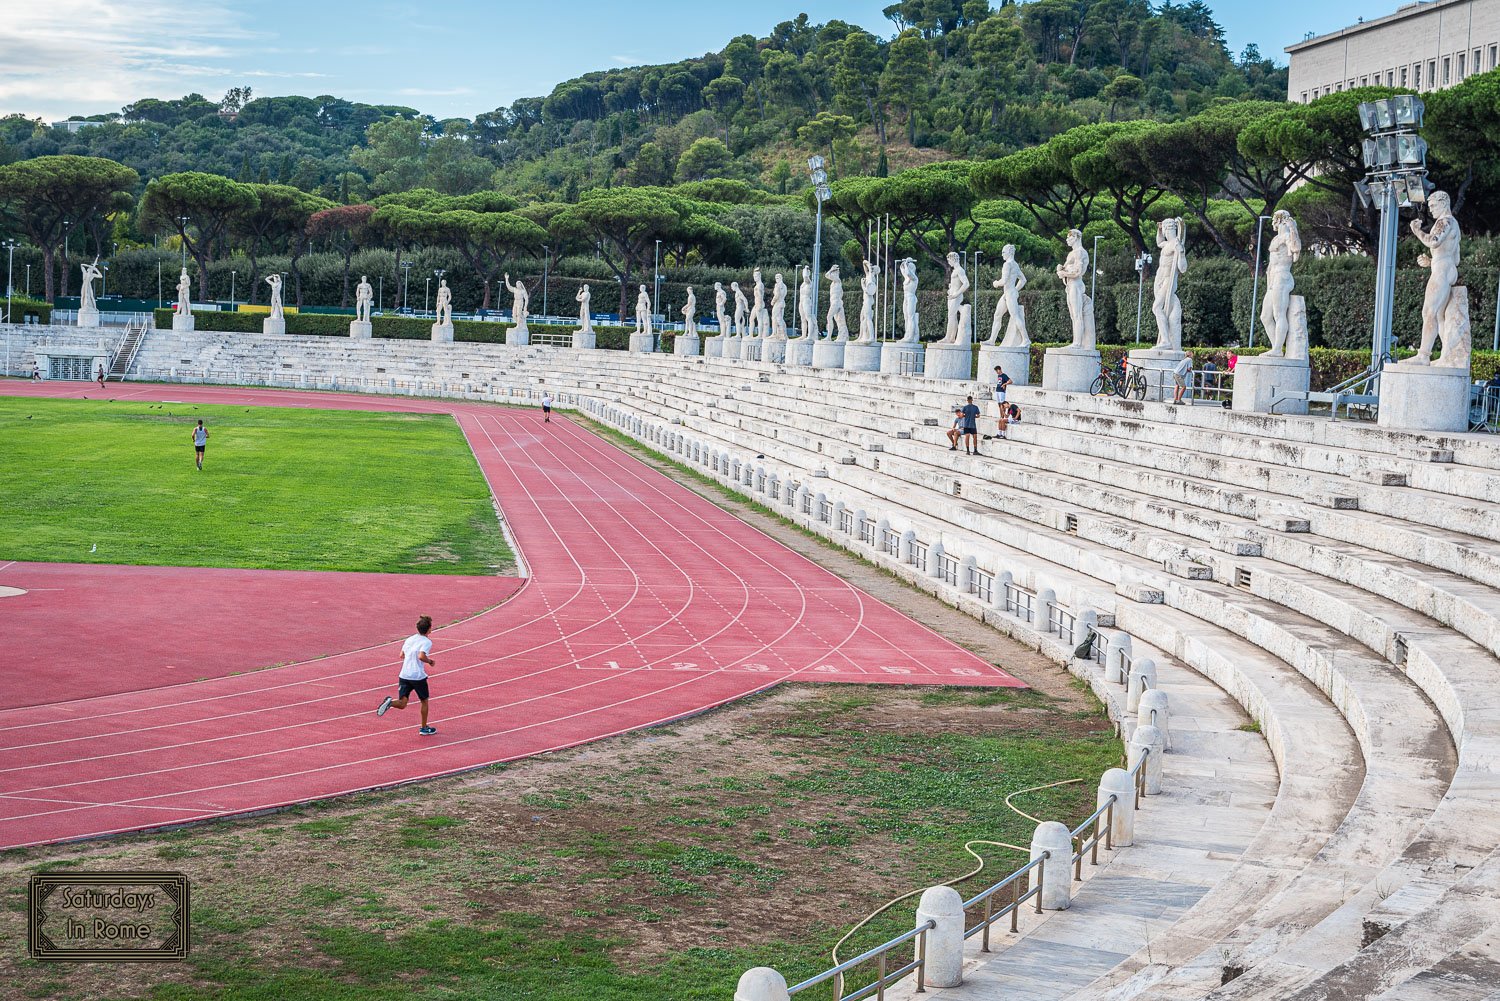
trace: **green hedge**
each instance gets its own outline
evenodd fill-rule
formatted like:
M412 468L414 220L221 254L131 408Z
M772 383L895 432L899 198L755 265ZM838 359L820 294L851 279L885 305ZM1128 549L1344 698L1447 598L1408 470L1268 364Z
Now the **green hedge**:
M10 308L10 314L15 318L12 322L23 323L35 316L35 322L44 325L50 323L53 306L47 302L29 299L21 296L14 296L9 300ZM0 298L0 312L4 309L4 300Z
M350 318L346 315L295 313L285 316L287 334L303 336L348 337ZM260 333L266 313L204 311L193 313L195 329L208 331ZM375 338L425 340L431 339L432 319L389 316L372 317L372 333ZM513 325L508 323L454 320L454 341L472 343L504 343L506 331ZM628 349L630 327L595 327L599 348ZM154 310L155 323L158 328L170 328L173 312L169 309ZM536 332L572 334L577 326L549 326L537 328ZM671 345L671 334L661 337L665 345Z

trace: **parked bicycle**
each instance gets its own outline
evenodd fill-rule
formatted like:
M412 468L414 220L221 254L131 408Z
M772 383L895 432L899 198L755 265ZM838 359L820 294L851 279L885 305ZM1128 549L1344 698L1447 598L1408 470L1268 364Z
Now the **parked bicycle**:
M1146 394L1147 387L1144 375L1138 368L1131 368L1127 361L1122 363L1121 369L1117 371L1111 367L1102 366L1099 374L1092 384L1090 392L1094 396L1111 395L1129 399L1143 400Z

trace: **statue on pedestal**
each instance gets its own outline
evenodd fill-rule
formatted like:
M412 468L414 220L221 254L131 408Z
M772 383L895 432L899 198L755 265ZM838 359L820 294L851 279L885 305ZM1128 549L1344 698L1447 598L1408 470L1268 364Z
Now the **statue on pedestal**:
M731 282L731 286L734 296L734 310L732 322L733 328L733 335L739 337L747 336L747 322L749 307L749 303L747 298L737 282Z
M860 284L861 298L858 341L863 342L872 342L878 339L874 316L875 301L879 288L879 266L866 259L863 263L863 276Z
M728 335L730 331L730 322L726 312L727 297L722 282L714 282L715 294L715 315L720 336Z
M767 336L767 319L765 304L765 288L760 267L753 270L754 284L748 330L746 336L756 336L763 337Z
M1458 275L1461 233L1452 213L1449 196L1443 191L1431 193L1427 203L1432 216L1432 226L1424 230L1420 219L1411 220L1410 229L1429 251L1419 257L1419 264L1431 271L1425 290L1422 311L1422 338L1415 357L1408 360L1408 364L1429 365L1434 344L1440 332L1443 336L1443 357L1449 357L1449 327L1456 335L1459 317L1447 318ZM1451 364L1440 358L1438 364ZM1467 301L1463 311L1467 314Z
M589 334L593 333L590 304L591 300L591 290L589 284L582 284L575 295L575 300L579 305L579 333Z
M958 253L950 251L946 256L949 278L946 300L947 312L943 344L967 344L971 341L968 320L971 314L972 307L964 302L964 295L969 291L971 283Z
M270 286L270 308L269 319L273 321L284 320L282 297L282 280L280 275L272 273L263 280Z
M1092 299L1086 292L1085 277L1088 273L1090 261L1088 252L1084 249L1081 231L1073 229L1067 233L1068 254L1064 262L1056 268L1056 274L1063 283L1073 333L1072 348L1095 349L1095 328Z
M810 267L804 266L801 270L798 298L798 310L799 332L801 336L816 338L817 334L816 328L815 305L812 298L813 291Z
M1024 310L1019 300L1019 294L1027 282L1026 276L1015 260L1016 246L1007 243L1002 250L1003 263L999 279L992 281L992 287L1001 290L1001 297L993 316L991 330L986 343L995 344L998 340L1002 320L1009 317L1006 333L1001 346L1008 347L1026 346L1030 344L1029 333L1026 326Z
M829 291L830 301L826 316L826 331L825 335L841 342L846 342L850 339L845 312L844 295L839 265L835 264L825 275L829 282Z
M1302 247L1297 224L1287 210L1277 210L1272 218L1275 235L1268 248L1266 270L1266 294L1260 313L1260 318L1270 344L1266 357L1287 357L1288 337L1292 330L1292 292L1295 286L1291 268L1300 258Z
M646 285L642 284L639 289L635 310L635 334L644 334L649 335L653 333L653 318L650 298L648 294Z
M788 290L782 274L776 273L774 281L771 308L770 335L773 339L782 340L787 339L787 334L785 312L785 306Z
M86 262L81 265L82 274L80 289L80 305L79 312L97 312L97 303L93 287L93 281L102 278L102 272L98 265L97 256L92 264Z
M523 282L518 281L512 284L507 273L505 273L503 279L504 286L513 296L512 319L516 330L530 332L527 325L529 301L529 295Z
M903 311L904 333L901 343L917 343L919 339L918 288L918 277L915 259L907 258L898 263L903 283Z
M1187 271L1187 261L1185 249L1185 225L1182 218L1167 218L1158 224L1156 241L1159 249L1158 268L1154 281L1153 313L1158 330L1157 350L1180 351L1182 342L1182 306L1177 294L1179 276Z
M686 289L686 301L681 311L684 317L683 337L697 337L696 318L696 298L691 285Z
M181 271L176 288L178 299L175 309L176 316L191 316L191 281L184 266Z
M451 290L447 285L445 279L440 279L440 284L435 297L436 326L447 326L452 324L451 300L452 296Z
M367 276L362 275L356 290L356 322L370 322L374 295L374 290L368 281Z

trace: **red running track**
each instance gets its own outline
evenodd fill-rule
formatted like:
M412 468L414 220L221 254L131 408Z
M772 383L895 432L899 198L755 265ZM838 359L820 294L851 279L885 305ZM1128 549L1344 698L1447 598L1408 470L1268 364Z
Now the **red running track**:
M507 602L434 632L433 737L417 736L415 708L378 718L371 711L396 678L398 647L388 643L266 670L174 685L147 661L130 670L130 685L101 675L102 694L0 712L0 847L31 845L197 821L443 775L568 746L689 715L787 680L1019 686L1020 682L824 570L573 423L529 411L453 402L200 387L110 386L113 398L450 413L457 419L497 497L532 575ZM93 387L10 385L5 391L84 397ZM25 648L6 614L0 597L0 645L13 652ZM497 578L494 601L503 598L511 582Z

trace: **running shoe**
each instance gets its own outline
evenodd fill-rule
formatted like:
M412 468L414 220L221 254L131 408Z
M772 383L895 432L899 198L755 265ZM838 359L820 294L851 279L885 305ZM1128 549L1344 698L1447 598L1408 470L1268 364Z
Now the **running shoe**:
M377 709L376 714L378 716L384 716L391 706L393 702L392 697L386 696Z
M419 734L424 735L431 735L437 732L436 728L429 726L424 726L419 729Z

